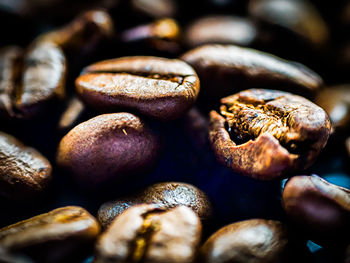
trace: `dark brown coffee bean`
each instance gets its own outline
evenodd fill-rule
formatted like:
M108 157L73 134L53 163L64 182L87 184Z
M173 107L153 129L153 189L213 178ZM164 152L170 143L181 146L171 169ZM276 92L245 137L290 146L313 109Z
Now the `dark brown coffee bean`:
M0 104L2 115L12 118L21 118L28 119L33 117L42 112L49 102L55 99L63 97L65 92L66 62L65 58L60 48L51 43L38 42L30 47L22 57L21 51L13 47L7 49L3 49L0 55L0 75L2 76L0 80L1 104Z
M350 190L337 186L328 182L317 176L314 175L310 176L297 176L290 179L285 186L283 193L283 206L289 218L303 228L304 232L308 233L313 238L324 243L336 243L344 241L349 242L350 224L349 226L350 214Z
M200 254L201 262L206 263L225 263L229 262L242 263L256 263L260 262L269 263L285 263L287 258L289 242L286 227L281 223L277 221L258 219L252 219L235 223L222 228L212 235L205 243L200 250Z
M86 104L95 109L111 111L123 108L134 110L151 117L162 120L169 120L177 118L184 114L195 102L199 92L199 80L194 70L184 62L179 60L154 57L140 57L127 57L99 62L87 67L82 74L76 81L77 92Z
M320 15L318 11L309 1L301 0L296 1L284 0L255 0L250 2L249 7L249 11L252 16L261 21L269 24L275 27L277 25L284 29L287 29L297 35L295 36L300 36L309 41L316 46L323 46L328 40L329 34L327 26L321 15Z
M194 47L205 44L234 44L242 46L250 46L256 40L257 34L257 30L254 24L248 20L243 18L230 16L208 16L199 19L195 21L187 27L184 38L189 47Z
M156 183L148 187L144 190L137 194L105 203L99 208L98 215L98 219L103 228L107 228L115 218L125 210L130 207L137 204L148 203L157 204L168 209L183 205L189 207L199 216L201 220L207 220L211 215L211 206L206 194L196 187L190 184L173 182Z
M94 217L89 214L84 208L69 206L56 209L48 213L42 214L6 227L0 229L0 247L8 251L15 253L17 252L25 254L35 259L35 262L68 262L63 259L73 260L79 254L87 255L83 248L93 243L99 233L99 226ZM69 261L73 263L78 261Z
M206 45L194 49L184 54L181 58L194 67L200 79L202 88L201 93L202 98L210 105L214 105L221 98L242 90L253 88L264 88L282 90L298 94L310 96L318 92L323 82L321 78L315 73L303 65L284 60L269 54L254 50L231 45Z
M210 112L210 141L215 154L218 160L235 171L257 179L268 180L287 175L310 166L327 142L331 128L328 116L322 109L305 98L285 92L259 89L250 89L222 99L221 103L220 114L215 111Z
M145 123L141 119L134 115L129 113L117 113L100 115L80 124L71 130L61 141L58 148L57 159L57 164L71 172L73 177L79 182L86 185L106 182L110 179L121 179L123 174L141 171L153 165L158 155L159 142L157 137Z
M77 51L81 52L81 48L82 49L88 50L93 48L101 38L108 37L113 34L113 24L112 19L107 12L100 10L94 10L90 11L87 11L78 16L71 22L65 26L61 28L56 30L50 31L39 36L36 40L38 42L50 42L55 44L60 47L66 52L70 52Z
M112 224L105 233L100 236L96 246L96 263L112 262L119 263L139 262L160 263L193 263L201 236L201 224L199 219L191 209L185 206L181 206L168 210L160 208L156 205L140 205L128 209L115 219Z
M325 110L329 116L334 132L343 133L349 131L350 123L350 85L342 85L338 86L330 87L321 91L317 96L315 102L317 104Z
M52 169L51 165L47 159L34 149L24 145L14 137L0 131L0 195L10 199L27 199L44 191L51 179L51 173Z

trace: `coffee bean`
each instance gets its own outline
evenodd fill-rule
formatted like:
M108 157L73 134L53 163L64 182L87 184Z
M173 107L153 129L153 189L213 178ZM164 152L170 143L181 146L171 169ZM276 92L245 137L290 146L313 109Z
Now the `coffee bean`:
M160 208L156 205L140 205L128 209L115 219L111 225L107 230L99 239L96 246L96 263L107 262L123 262L127 263L131 262L178 263L193 263L201 236L201 224L199 219L191 209L185 206L181 206L168 210Z
M52 169L51 165L47 159L34 149L26 146L12 136L2 132L0 132L0 195L10 199L21 199L23 200L34 196L44 191L51 179L51 173Z
M287 262L288 257L289 241L286 227L281 223L277 221L260 219L252 219L231 224L220 229L209 238L200 249L200 262L207 263L222 263L226 262L245 263L256 263L260 262L269 263Z
M221 163L242 174L258 179L267 180L285 176L299 170L309 167L324 147L330 134L331 125L327 114L319 107L303 97L280 91L257 89L250 89L222 99L222 105L220 109L220 114L215 111L210 112L210 139L212 147L217 158Z
M205 44L234 44L242 46L250 46L256 40L257 34L257 30L254 24L248 20L240 17L228 16L207 16L194 21L193 23L188 26L185 32L185 41L189 47L194 47Z
M282 90L302 95L311 96L315 95L319 90L322 85L322 79L315 73L303 65L282 59L266 53L251 49L243 48L232 45L205 45L189 51L180 58L192 65L198 74L202 85L201 96L205 108L215 106L219 99L239 91L251 88L264 88Z
M0 104L2 114L10 118L20 118L29 119L43 112L50 101L63 97L65 92L66 62L65 58L60 48L51 43L38 42L30 47L25 53L23 58L19 49L12 47L4 49L0 55L0 74L2 77L0 81L2 103Z
M171 120L179 117L185 113L194 103L198 95L199 89L199 80L194 70L184 62L174 59L175 60L155 57L124 57L122 58L104 61L88 66L83 72L81 76L76 79L77 92L85 103L92 108L107 111L114 111L120 108L134 110L151 117L162 120Z
M61 141L58 148L57 157L57 164L71 172L73 177L80 183L87 186L94 186L99 183L103 183L111 179L121 180L123 175L143 171L154 164L159 152L159 141L157 137L147 125L138 117L129 113L116 113L100 115L80 124L71 130Z
M61 132L65 132L66 133L77 125L83 121L89 119L93 116L90 116L90 118L86 117L90 115L86 107L81 100L76 97L72 97L68 102L67 105L60 118L57 129Z
M84 208L70 206L56 209L48 213L42 214L0 229L0 247L12 253L23 253L36 260L34 262L69 262L78 262L73 260L86 254L86 248L93 243L99 232L99 226L95 219Z
M350 123L350 86L346 85L341 85L339 86L335 86L324 89L317 95L315 102L317 104L325 110L329 116L332 126L338 137L341 133L345 133L349 131Z
M99 209L98 214L98 219L103 228L107 228L115 218L128 208L137 204L148 203L157 204L168 209L183 205L189 207L198 215L201 220L207 220L211 215L211 206L206 194L196 187L190 184L173 182L156 183L148 187L139 193L127 197L104 203Z
M121 33L121 40L125 46L122 46L123 52L130 50L133 55L138 52L143 51L143 52L152 51L168 52L170 54L176 55L180 53L180 45L179 41L180 35L180 28L177 22L173 19L163 18L154 21L148 24L140 25L129 29Z
M328 41L329 33L327 25L318 11L309 1L299 0L301 1L279 0L255 0L250 2L249 7L249 14L256 19L274 28L278 25L281 29L288 30L296 35L293 37L302 37L317 47L324 45ZM272 39L279 41L278 36L277 36Z
M154 0L150 1L140 0L130 0L131 6L134 10L147 15L151 17L158 18L168 17L172 17L176 14L177 10L177 2L173 0Z
M332 244L341 242L348 243L350 230L349 224L350 214L350 190L332 184L315 175L310 176L297 176L290 179L287 183L283 191L283 206L290 219L303 229L304 233L307 233L318 242Z
M81 14L68 24L62 28L50 31L39 36L34 42L49 42L53 43L61 48L66 52L82 52L82 50L89 50L93 48L101 38L110 37L113 33L113 24L112 19L107 12L100 10L93 10L91 11L87 11Z

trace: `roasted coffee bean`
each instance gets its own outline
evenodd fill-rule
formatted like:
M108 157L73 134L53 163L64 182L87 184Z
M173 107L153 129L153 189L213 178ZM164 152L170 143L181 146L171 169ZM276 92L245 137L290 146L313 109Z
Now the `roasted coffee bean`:
M57 159L57 164L71 172L73 177L80 183L87 186L103 183L111 179L117 180L121 180L123 175L145 170L154 164L159 152L159 141L157 137L147 125L138 117L129 113L117 113L100 115L80 124L71 130L61 141L58 148Z
M98 263L111 262L123 262L127 263L131 262L168 263L193 263L201 236L201 224L199 219L191 209L185 206L181 206L168 210L160 208L156 205L140 205L128 209L115 219L111 225L107 230L99 239L96 246L96 257L94 262Z
M257 37L257 30L254 24L248 20L240 17L228 16L208 16L199 19L195 21L187 27L184 38L186 42L189 47L194 47L205 44L234 44L242 46L249 46L253 44Z
M289 218L303 228L304 233L307 233L318 242L332 244L340 242L349 242L350 227L349 223L350 215L350 190L338 186L330 183L315 175L310 176L297 176L290 179L287 183L283 191L283 206Z
M57 128L60 132L64 132L66 133L80 123L86 120L91 118L93 116L87 117L90 115L86 107L81 100L76 97L72 97L69 101L65 109L61 115Z
M319 107L303 97L280 91L257 89L250 89L222 99L221 103L220 114L215 111L210 112L210 139L212 147L217 158L221 163L242 174L258 179L267 180L285 176L299 170L309 167L324 147L330 134L331 126L327 114Z
M99 208L98 215L98 219L103 228L107 228L116 217L126 209L136 204L149 203L157 204L168 209L182 205L189 207L199 216L201 220L207 220L211 215L211 206L206 194L196 187L190 184L173 182L155 183L139 193L125 198L120 198L116 200L105 203Z
M276 28L277 24L281 28L289 31L295 34L295 37L301 37L318 47L324 45L328 40L329 34L327 25L317 10L309 1L301 0L296 1L292 0L252 0L249 5L249 12L253 17L258 19L262 22L272 26ZM277 36L272 39L279 41L278 36Z
M178 23L173 19L168 18L164 18L155 21L151 23L138 26L127 30L122 33L120 38L123 43L132 54L135 55L135 47L138 50L142 49L146 49L158 51L163 52L167 52L170 54L178 54L180 51L180 46L179 42L180 34L180 29ZM125 49L122 50L125 52Z
M200 262L207 263L224 263L228 262L243 263L256 263L260 262L269 263L283 263L287 262L288 257L289 241L286 227L281 223L277 221L260 219L252 219L231 224L220 229L210 237L200 249Z
M281 59L272 55L251 49L243 48L232 45L206 45L194 49L184 54L181 58L194 67L200 79L202 88L201 98L207 103L203 106L210 107L218 103L219 99L239 91L251 88L264 88L288 91L297 94L312 96L318 92L323 82L319 76L303 65Z
M177 2L173 0L131 0L131 5L134 10L147 15L151 17L158 18L168 17L172 17L176 14L177 10Z
M48 213L42 214L6 227L0 229L0 247L3 249L12 253L23 253L36 260L34 262L69 262L77 262L72 259L79 258L87 253L84 248L91 246L99 233L99 226L95 219L84 208L69 206L56 209Z
M47 107L49 102L55 99L63 97L65 92L66 62L64 55L59 47L51 43L38 42L29 47L23 58L19 49L12 47L3 49L0 55L0 80L1 104L0 104L2 115L11 118L20 118L29 119L43 112L45 107Z
M12 136L2 132L0 132L0 195L10 199L26 199L34 196L44 191L51 179L51 174L52 168L50 162L36 150L26 146Z
M315 102L317 104L325 110L329 116L332 126L334 130L337 134L344 133L349 131L350 123L350 85L343 85L339 86L329 87L321 91L317 96Z
M107 12L100 10L93 10L84 12L67 25L61 28L56 30L50 31L39 36L35 41L40 42L50 42L55 44L62 48L66 52L75 52L77 51L82 52L82 49L87 51L93 48L101 38L110 37L113 33L113 24L112 19Z
M162 120L171 120L179 117L185 113L195 102L199 92L199 80L194 70L184 62L179 60L154 57L127 57L99 62L89 66L84 70L81 76L76 79L77 92L85 103L92 108L107 111L114 111L120 109L127 109L134 110L151 117Z

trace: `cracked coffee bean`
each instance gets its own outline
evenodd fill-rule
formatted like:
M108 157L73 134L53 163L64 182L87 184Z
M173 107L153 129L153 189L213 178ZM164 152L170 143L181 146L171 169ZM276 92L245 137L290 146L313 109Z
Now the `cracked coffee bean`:
M0 111L2 115L8 118L12 118L29 119L43 112L45 108L49 106L49 102L53 100L62 98L65 94L66 60L60 48L52 43L39 42L31 46L24 54L20 49L13 47L3 48L0 53Z
M195 102L199 92L199 81L195 72L191 67L181 60L138 56L140 57L126 57L99 62L89 66L82 73L76 80L76 84L77 92L85 103L90 107L98 110L107 111L114 111L122 109L134 110L138 112L156 119L165 121L175 119L183 115Z
M206 102L203 106L207 108L213 106L223 97L250 88L264 88L282 90L302 95L313 97L320 89L323 84L322 80L317 74L306 67L300 64L282 59L267 53L262 52L252 49L244 48L232 45L205 45L186 52L181 58L192 66L196 70L201 82L201 94L200 98Z
M210 237L200 249L200 262L207 263L224 263L228 262L243 263L280 263L289 262L288 260L289 241L286 227L281 223L277 221L260 219L252 219L231 224L220 229Z
M2 132L0 132L0 195L9 199L24 200L39 194L44 191L51 179L51 174L52 168L50 162L36 150L26 146L12 136Z
M278 178L309 167L324 147L328 139L331 128L330 121L324 110L303 97L280 91L257 89L252 89L221 99L220 114L215 111L210 112L210 141L216 157L220 162L238 173L258 179L267 180Z
M140 205L128 209L115 219L111 225L104 234L101 235L96 245L96 254L95 263L115 262L116 263L135 263L139 262L160 263L193 263L201 237L201 224L199 219L191 209L185 206L181 206L168 210L155 205Z
M323 244L333 244L341 242L345 244L349 242L350 226L349 227L350 213L350 190L330 183L315 175L310 176L297 176L290 179L287 183L283 191L283 206L290 219L303 229L304 232L317 241Z
M75 260L79 259L88 253L87 248L91 247L99 232L99 226L95 218L88 213L84 208L69 206L56 209L51 211L0 229L0 247L6 251L14 254L18 253L26 255L38 262L69 262L80 262Z
M148 187L144 190L132 196L127 197L104 203L99 209L98 214L98 219L103 228L107 228L115 218L128 208L135 205L145 203L156 204L168 209L183 205L192 209L199 217L203 221L208 220L211 215L211 205L206 194L196 187L187 183L167 182L154 184Z
M127 174L135 173L146 170L155 164L159 151L159 141L157 137L149 127L138 117L129 113L116 113L100 115L80 124L72 129L67 135L63 137L59 145L57 155L57 164L61 167L69 171L72 175L81 185L92 186L111 180L120 180Z
M234 44L242 46L250 46L256 40L257 36L257 31L256 27L253 23L246 19L240 17L228 16L208 16L199 19L195 21L186 28L185 35L185 41L189 47L196 47L205 44Z

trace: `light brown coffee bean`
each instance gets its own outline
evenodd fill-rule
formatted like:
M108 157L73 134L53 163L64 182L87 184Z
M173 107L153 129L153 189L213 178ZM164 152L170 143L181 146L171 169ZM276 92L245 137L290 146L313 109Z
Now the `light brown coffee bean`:
M257 30L254 24L248 20L243 18L231 16L207 16L194 21L194 22L187 27L184 38L189 47L196 47L200 45L207 44L234 44L242 46L249 46L256 40L257 34Z
M222 228L212 235L205 243L200 250L200 262L207 263L225 263L229 262L242 263L283 263L287 262L287 254L289 242L286 227L281 223L277 221L258 219L252 219L231 224Z
M0 80L1 104L0 104L2 115L11 118L20 118L29 119L43 112L51 101L62 98L65 94L66 60L60 48L52 43L44 42L40 42L31 45L24 54L18 48L11 47L3 49L0 55L0 74L2 77Z
M103 228L107 228L115 218L128 208L137 204L148 203L153 204L157 204L168 209L183 205L192 209L203 221L208 220L211 215L212 211L211 205L206 194L196 187L187 183L169 182L164 182L151 185L139 193L135 194L136 195L126 197L104 203L99 209L97 217Z
M12 136L2 132L0 132L0 195L10 199L26 199L34 196L44 191L51 179L51 174L52 168L50 162L36 150L26 146Z
M99 226L95 219L84 208L69 206L56 209L48 213L42 214L0 229L0 247L12 253L23 253L35 259L35 262L66 262L82 255L86 255L86 247L91 245L96 238L99 232Z
M154 57L146 57L139 56L135 57L125 57L96 63L87 67L76 81L77 92L85 103L92 108L104 111L114 111L120 109L125 109L134 110L151 117L162 120L170 120L175 119L183 115L195 102L199 92L199 80L194 70L184 62L179 60Z
M126 263L134 262L165 263L193 263L201 236L201 224L199 219L191 209L185 206L181 206L168 210L163 209L156 205L139 205L128 209L115 219L111 225L107 230L99 239L96 246L96 254L95 263L113 262Z
M61 167L67 169L77 181L83 185L94 187L97 183L103 183L111 179L120 180L127 174L134 173L144 170L152 166L155 162L159 153L159 141L157 137L147 125L138 117L129 113L116 113L100 115L80 124L71 130L61 141L58 148L57 157L57 164Z
M309 167L326 144L330 133L331 127L327 114L319 107L303 97L280 91L257 89L250 89L222 99L222 105L220 109L220 114L215 111L210 112L210 141L216 157L221 163L242 174L258 179L266 180L278 178Z

